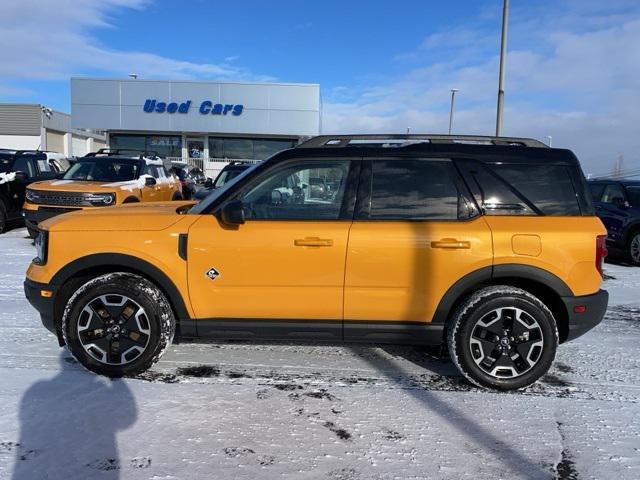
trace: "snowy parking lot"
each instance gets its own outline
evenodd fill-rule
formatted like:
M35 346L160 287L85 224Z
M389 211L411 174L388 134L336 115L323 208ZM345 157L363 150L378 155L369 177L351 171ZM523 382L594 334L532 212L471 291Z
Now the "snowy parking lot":
M84 371L41 325L38 315L25 300L21 283L35 248L22 227L0 235L0 478L29 479L256 479L260 478L341 479L552 479L640 479L640 268L607 264L605 286L611 293L611 304L604 323L578 340L561 346L551 371L543 380L521 392L497 393L471 387L459 375L448 359L438 359L415 347L344 345L217 343L173 345L153 370L137 378L112 381Z

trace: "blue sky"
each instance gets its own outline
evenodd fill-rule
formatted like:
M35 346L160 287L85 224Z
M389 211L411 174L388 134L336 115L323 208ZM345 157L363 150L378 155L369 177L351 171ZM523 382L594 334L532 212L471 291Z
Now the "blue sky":
M323 97L323 129L332 132L396 132L411 127L412 131L444 132L448 125L449 88L459 87L454 128L457 133L493 133L502 0L450 1L311 1L43 0L24 0L0 4L0 101L41 103L69 112L69 75L121 77L133 71L145 78L255 80L320 83ZM512 0L507 67L505 134L533 136L542 139L551 134L555 145L572 148L582 157L588 171L599 174L610 170L616 157L623 154L627 168L640 168L640 118L636 106L640 100L640 2L629 0L558 0L552 1Z

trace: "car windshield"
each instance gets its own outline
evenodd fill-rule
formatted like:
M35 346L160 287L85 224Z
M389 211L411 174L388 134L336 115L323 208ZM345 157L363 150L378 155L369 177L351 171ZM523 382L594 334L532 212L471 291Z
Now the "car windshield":
M225 192L251 173L259 164L256 164L243 171L231 180L226 182L222 187L212 191L204 200L194 206L188 213L198 214L202 212L218 199Z
M627 186L626 188L627 192L628 200L631 206L638 207L640 207L640 185L634 185L632 186Z
M62 178L65 180L74 180L89 181L112 182L129 181L138 178L139 174L139 166L138 162L131 160L120 160L105 158L93 158L80 160L69 168Z

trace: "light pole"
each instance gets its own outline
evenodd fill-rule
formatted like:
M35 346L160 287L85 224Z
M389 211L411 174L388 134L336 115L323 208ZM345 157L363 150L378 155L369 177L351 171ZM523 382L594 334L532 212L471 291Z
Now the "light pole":
M500 59L499 80L496 125L496 136L499 137L502 133L503 118L504 96L505 66L506 58L507 38L509 7L509 0L504 0L503 9L501 43Z
M548 140L548 146L551 147L552 147L552 137L551 135L547 135L546 137Z
M449 127L448 134L451 135L452 133L453 118L455 94L460 90L455 88L454 88L452 89L451 90L451 99L450 108L449 123Z

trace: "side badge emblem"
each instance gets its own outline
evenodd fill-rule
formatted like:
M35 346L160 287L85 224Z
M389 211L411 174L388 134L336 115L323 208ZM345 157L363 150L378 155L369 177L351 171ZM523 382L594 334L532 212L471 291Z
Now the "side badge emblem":
M210 279L213 280L217 279L220 275L220 274L216 269L212 267L207 271L205 275Z

